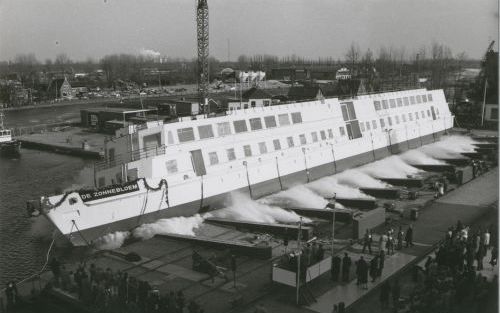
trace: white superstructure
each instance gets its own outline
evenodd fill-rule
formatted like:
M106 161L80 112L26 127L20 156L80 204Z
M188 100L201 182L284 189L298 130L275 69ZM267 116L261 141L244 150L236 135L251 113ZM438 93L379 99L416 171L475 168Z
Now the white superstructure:
M76 192L43 198L46 216L75 244L82 244L108 232L128 229L161 217L193 214L206 207L221 207L228 193L237 190L246 192L255 198L290 186L299 182L306 182L428 142L454 125L442 90L419 89L359 96L351 99L328 99L231 111L225 116L186 118L174 123L149 122L144 127L132 126L118 131L116 137L106 143L106 160L95 165L93 176L98 191Z

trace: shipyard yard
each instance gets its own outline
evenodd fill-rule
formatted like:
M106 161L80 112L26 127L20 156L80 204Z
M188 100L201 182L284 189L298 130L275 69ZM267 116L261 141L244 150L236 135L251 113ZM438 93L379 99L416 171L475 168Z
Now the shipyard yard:
M388 0L369 2L279 0L262 2L196 0L192 3L167 0L148 2L105 0L73 3L5 0L0 6L0 287L0 313L261 313L276 312L299 313L498 313L499 184L498 93L498 2L486 0L479 4L449 0L405 3Z
M200 216L172 218L141 226L136 239L125 239L124 234L116 233L105 236L90 249L85 248L68 252L67 248L54 248L54 254L65 267L57 283L51 270L18 286L20 292L25 298L22 305L26 311L34 305L52 310L94 311L104 304L108 312L120 312L133 304L120 303L118 282L116 294L105 304L93 296L82 291L69 273L76 273L82 265L88 273L91 266L105 273L127 273L131 289L140 281L148 291L162 295L182 292L186 307L193 301L206 312L254 312L256 308L280 312L331 312L333 305L343 302L348 312L359 312L364 307L379 304L377 295L384 281L393 281L395 277L402 277L433 252L444 239L447 229L459 220L465 225L473 225L485 215L495 216L498 204L498 169L492 158L488 163L488 169L474 178L468 157L458 154L444 162L435 162L440 158L427 156L421 151L437 155L446 151L457 151L450 143L466 142L465 154L485 145L493 148L482 155L497 151L497 146L492 141L496 133L482 132L478 134L489 141L472 141L459 133L451 135L451 141L444 136L442 145L429 139L429 144L402 154L401 158L428 171L414 171L412 176L404 176L400 170L389 170L388 163L397 164L393 156L359 168L368 173L382 169L392 173L392 185L370 189L365 182L357 182L363 193L337 177L334 183L324 180L290 188L292 192L266 196L264 201L255 201L238 194L232 207ZM332 281L330 269L301 287L307 291L308 296L300 296L300 306L295 305L295 289L273 281L273 269L283 261L284 252L297 250L297 227L297 216L291 209L305 217L301 240L322 244L324 251L323 259L328 259L332 254L331 246L332 209L320 208L318 190L331 187L339 192L337 203L344 203L344 208L336 213L334 255L343 256L346 252L354 263L361 255L368 261L379 253L379 237L388 230L402 227L405 232L410 224L414 230L413 246L396 248L394 254L386 255L383 273L365 290L356 285L355 265L351 267L348 282ZM450 178L446 194L436 199L434 183L447 175L447 164L456 164L454 169L463 173L460 183ZM372 254L363 250L363 232L358 230L357 213L368 214L368 226L373 232ZM368 212L384 211L383 218L371 221ZM485 274L490 278L499 269L485 264ZM485 225L496 230L495 219L490 219ZM345 214L347 208L354 211ZM273 203L272 207L262 203Z

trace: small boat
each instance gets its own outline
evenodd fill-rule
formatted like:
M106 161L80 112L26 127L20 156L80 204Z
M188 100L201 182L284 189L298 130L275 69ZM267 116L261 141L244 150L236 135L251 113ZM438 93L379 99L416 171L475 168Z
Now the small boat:
M20 156L20 152L21 142L12 138L11 131L12 130L4 128L3 119L4 116L3 113L0 113L0 156L7 157L16 157Z

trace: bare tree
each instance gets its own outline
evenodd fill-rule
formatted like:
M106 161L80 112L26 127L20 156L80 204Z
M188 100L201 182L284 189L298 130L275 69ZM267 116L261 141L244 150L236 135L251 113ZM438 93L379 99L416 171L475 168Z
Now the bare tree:
M356 73L356 68L360 58L360 49L358 45L356 43L352 42L345 55L346 63L350 64L352 73L354 76Z

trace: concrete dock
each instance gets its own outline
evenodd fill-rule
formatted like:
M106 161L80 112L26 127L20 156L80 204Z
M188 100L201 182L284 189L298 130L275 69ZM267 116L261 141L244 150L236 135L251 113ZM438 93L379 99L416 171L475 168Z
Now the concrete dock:
M89 132L79 127L71 126L63 126L49 131L24 135L16 137L22 144L23 148L42 150L88 158L92 158L97 159L103 156L104 143L105 135L99 133Z

